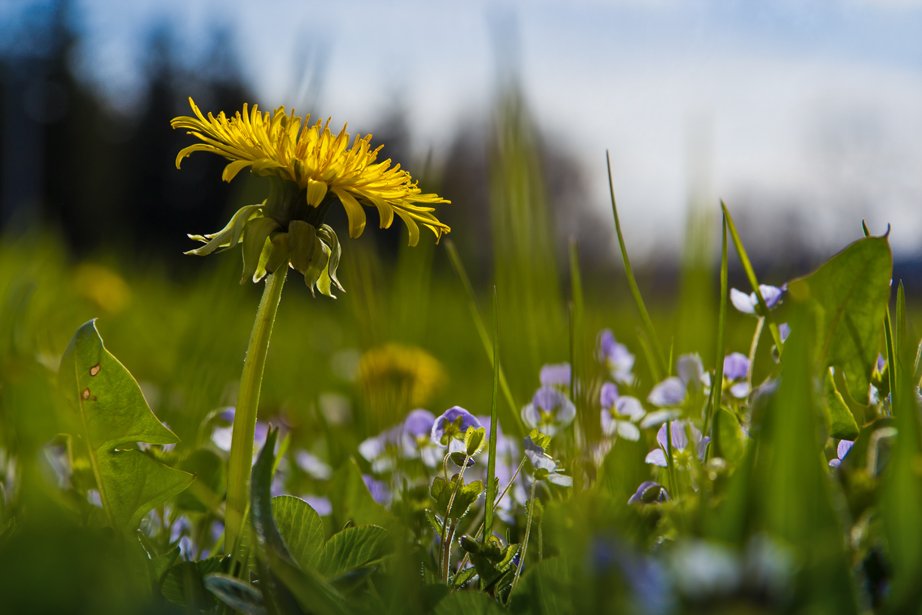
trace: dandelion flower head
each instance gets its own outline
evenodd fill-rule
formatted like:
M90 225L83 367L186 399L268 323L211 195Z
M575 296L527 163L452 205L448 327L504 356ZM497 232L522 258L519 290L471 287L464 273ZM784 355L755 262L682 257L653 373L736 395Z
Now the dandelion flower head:
M230 160L223 173L223 179L228 182L247 166L257 175L274 176L294 183L304 194L305 204L316 209L332 196L342 203L348 216L350 237L356 238L363 232L367 220L362 205L377 207L380 217L380 227L389 228L396 213L408 227L411 246L419 241L419 223L431 230L438 238L451 230L434 216L431 205L449 202L435 194L423 194L408 172L387 160L376 162L381 146L372 150L371 135L356 136L351 145L345 125L336 136L329 129L330 120L309 125L309 115L303 119L279 107L272 113L259 111L257 105L246 106L229 119L222 111L215 118L210 112L206 118L190 97L194 117L182 116L171 120L173 128L183 128L202 141L181 149L176 160L177 169L184 158L197 151L216 153ZM284 226L288 220L277 220Z

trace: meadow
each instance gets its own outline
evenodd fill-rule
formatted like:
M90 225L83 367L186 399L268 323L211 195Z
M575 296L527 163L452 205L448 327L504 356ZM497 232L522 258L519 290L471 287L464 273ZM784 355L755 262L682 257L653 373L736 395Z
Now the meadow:
M922 501L919 344L886 238L869 232L815 269L783 279L759 279L744 249L748 229L734 224L732 204L713 203L694 223L711 224L684 262L678 292L650 295L653 279L632 267L612 187L612 219L618 241L617 274L582 267L579 236L558 260L532 137L508 115L491 182L491 271L471 271L466 258L486 241L448 231L437 216L448 206L401 175L374 166L373 149L317 127L255 115L230 127L278 139L258 155L187 140L198 156L222 155L263 203L232 203L224 232L192 236L183 276L168 275L160 263L124 263L116 246L75 260L51 229L9 233L0 240L0 582L3 612L273 613L918 613L922 602ZM375 242L378 223L403 227L397 254L385 254ZM174 120L177 127L204 134L210 123L199 116ZM715 263L706 241L721 247Z

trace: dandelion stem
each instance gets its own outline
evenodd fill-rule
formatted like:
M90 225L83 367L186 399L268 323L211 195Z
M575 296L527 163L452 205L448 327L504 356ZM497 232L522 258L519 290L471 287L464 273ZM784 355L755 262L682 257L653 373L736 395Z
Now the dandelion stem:
M228 474L226 510L225 514L226 532L225 545L235 545L241 530L245 512L249 499L249 481L252 462L257 412L262 380L270 338L287 272L287 266L267 276L264 291L258 308L247 351L238 394L233 429Z
M537 479L532 483L527 521L526 531L521 550L521 555L510 591L510 599L515 590L521 574L521 572L525 565L527 549L534 511L534 502L536 493Z

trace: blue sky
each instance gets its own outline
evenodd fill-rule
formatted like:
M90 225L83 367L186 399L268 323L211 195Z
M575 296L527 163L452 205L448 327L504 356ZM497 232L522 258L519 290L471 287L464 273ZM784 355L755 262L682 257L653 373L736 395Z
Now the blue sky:
M556 1L454 2L406 0L337 2L208 0L77 0L86 41L80 67L119 104L130 106L142 61L143 42L156 24L175 27L182 56L200 58L213 27L227 28L261 106L294 105L301 111L315 111L360 129L400 103L409 110L418 147L439 149L462 122L488 126L491 97L495 91L497 46L513 52L530 105L546 134L584 163L589 191L601 213L607 209L604 151L611 149L616 189L632 249L641 255L677 251L690 190L711 204L722 198L754 228L752 242L769 250L771 233L804 233L786 226L789 212L799 213L819 250L831 250L859 235L862 216L876 232L893 222L892 242L898 253L918 252L922 243L922 2L821 1ZM26 4L0 1L0 23L11 23ZM301 85L311 74L322 75L318 91L306 92Z

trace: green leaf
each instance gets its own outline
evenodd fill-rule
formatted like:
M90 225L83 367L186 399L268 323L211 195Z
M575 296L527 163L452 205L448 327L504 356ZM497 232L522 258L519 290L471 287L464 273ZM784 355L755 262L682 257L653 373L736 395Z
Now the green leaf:
M427 509L425 512L426 517L436 534L441 535L444 530L441 518L436 515L433 511Z
M390 554L394 548L388 532L384 528L371 525L364 525L345 529L331 537L323 548L318 569L321 574L327 577L334 577L376 561Z
M362 473L354 460L350 458L333 475L327 495L331 503L333 526L337 528L344 527L347 522L351 520L355 525L378 525L388 528L394 523L394 519L383 506L376 502L371 495L362 477Z
M540 562L522 576L510 599L512 613L530 613L536 615L565 615L575 612L571 600L568 589L568 572L560 558L549 558Z
M263 560L268 560L269 552L282 559L293 562L291 555L276 526L273 515L273 499L271 495L271 487L272 477L275 465L275 447L279 431L270 427L265 443L253 467L251 476L250 513L253 532L256 537L257 548Z
M829 435L834 438L854 441L858 436L860 431L857 423L851 411L841 395L836 388L832 368L827 368L824 380L824 397L823 412L827 425Z
M894 422L898 432L884 481L880 502L880 514L893 568L892 585L887 605L888 613L917 612L922 596L922 586L918 581L922 572L922 527L919 523L919 512L922 508L922 474L919 469L922 458L922 434L914 391L909 382L910 365L904 364L904 373L896 379L902 388L892 396L898 406L893 408Z
M180 553L180 548L177 546L168 552L155 557L151 557L149 561L149 569L152 580L152 584L155 589L159 588L167 572L174 564Z
M488 595L480 592L470 591L460 591L448 595L437 604L433 615L502 615L506 612Z
M483 485L481 481L477 481L464 485L458 486L460 475L455 475L449 484L442 477L435 477L430 488L430 494L436 501L436 510L443 518L458 519L463 517L480 496L483 491ZM448 509L449 503L451 503L450 515ZM452 497L455 490L454 499L452 502Z
M194 562L182 562L168 569L164 577L161 587L161 593L168 599L176 604L204 609L212 608L215 604L211 595L206 589L204 582L205 575L221 572L226 572L229 558L214 557Z
M468 567L454 575L451 582L452 587L457 588L463 587L468 582L475 576L478 574L476 567Z
M840 366L845 372L848 390L853 399L867 405L870 379L878 354L881 328L889 299L892 259L889 245L885 237L869 237L856 241L828 261L813 273L788 283L788 292L793 299L813 306L819 334L818 347L822 366Z
M230 575L219 573L212 573L204 576L204 587L216 596L223 602L238 612L248 615L266 615L266 610L264 600L261 592L250 584Z
M317 568L319 563L324 546L324 532L322 520L316 511L306 502L297 497L285 495L272 498L272 509L276 525L289 551L302 570L310 568Z
M120 532L130 532L138 527L142 517L155 507L187 488L194 478L191 474L173 469L136 448L137 443L170 444L180 441L151 411L137 383L125 367L106 350L93 320L79 328L65 351L59 371L59 382L75 412L68 417L68 430L85 444L77 452L85 452L96 480L102 504L110 525Z
M748 521L750 527L764 531L789 545L802 560L802 588L800 598L805 612L815 610L844 613L857 613L855 594L852 590L851 572L842 538L840 517L835 509L829 471L822 453L817 404L823 402L814 395L813 355L812 340L823 341L825 329L813 330L814 320L805 307L797 306L791 317L791 332L783 354L779 388L765 410L758 441L758 454L748 488L755 506Z
M720 444L715 447L715 456L719 456L730 462L735 462L743 455L744 447L743 435L738 421L734 413L721 406L714 415L714 432L719 435L715 440Z

